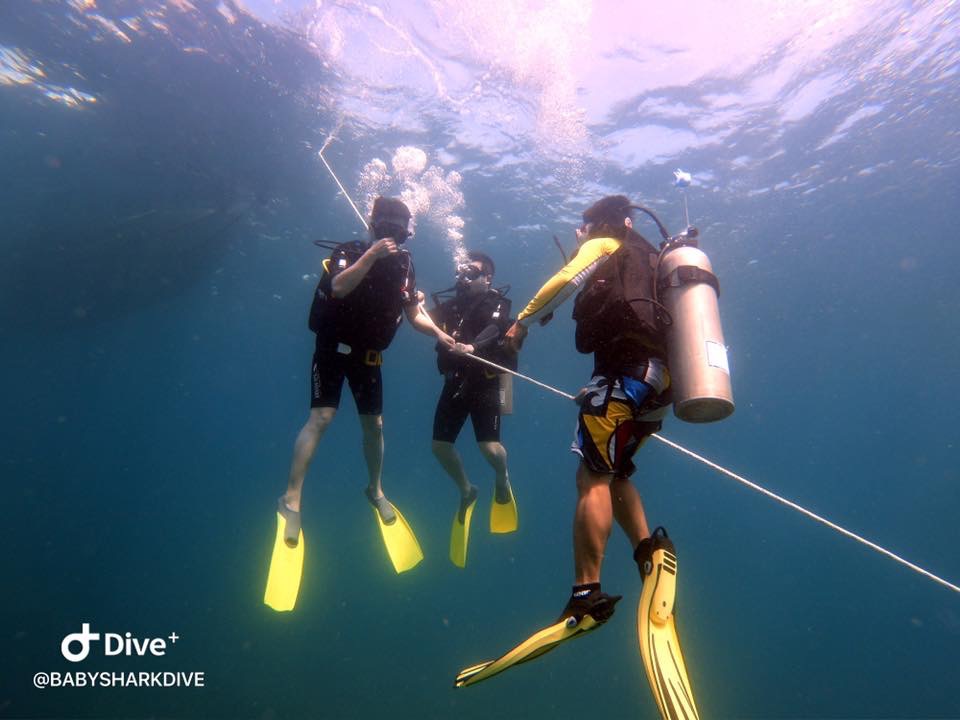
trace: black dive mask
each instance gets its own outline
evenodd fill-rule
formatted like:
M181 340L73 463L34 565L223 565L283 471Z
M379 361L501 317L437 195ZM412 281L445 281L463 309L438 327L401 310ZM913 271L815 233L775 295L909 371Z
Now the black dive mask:
M462 265L458 267L456 275L458 282L465 281L472 281L480 277L484 274L482 269L476 267L471 265Z
M398 243L403 244L412 234L404 226L391 222L382 221L374 223L372 227L375 239L392 238Z

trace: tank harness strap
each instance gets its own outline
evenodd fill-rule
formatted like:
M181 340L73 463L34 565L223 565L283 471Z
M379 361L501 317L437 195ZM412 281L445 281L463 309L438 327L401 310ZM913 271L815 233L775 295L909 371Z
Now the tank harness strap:
M658 284L658 292L660 292L668 287L678 287L685 284L694 284L705 283L713 287L719 298L720 292L719 280L714 274L696 266L688 265L678 267L666 277L661 280Z
M367 366L376 367L382 365L382 355L380 351L372 350L366 350L364 358L364 362Z

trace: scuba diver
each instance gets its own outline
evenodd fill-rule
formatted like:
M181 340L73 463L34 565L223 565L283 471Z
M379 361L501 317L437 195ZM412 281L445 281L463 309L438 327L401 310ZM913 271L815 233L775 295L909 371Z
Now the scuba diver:
M452 524L449 559L460 568L465 567L471 519L478 496L478 488L470 483L454 444L468 416L471 418L478 449L496 473L489 523L491 533L507 533L515 531L518 525L517 509L508 474L506 450L501 442L501 405L507 401L511 388L501 386L501 375L466 357L469 354L508 365L516 354L504 352L503 337L510 324L510 302L503 291L492 288L495 266L493 260L483 253L472 251L466 254L466 261L458 266L455 287L433 295L435 306L430 313L438 326L454 338L456 345L453 350L437 343L437 364L444 381L434 416L432 447L434 455L460 491L460 503ZM452 292L454 296L443 299L444 295Z
M647 438L658 430L671 402L671 376L666 363L669 324L679 325L658 299L658 274L663 257L673 242L655 216L620 194L599 199L582 214L583 224L577 231L578 251L565 267L544 284L507 332L506 343L518 352L531 324L548 322L557 306L579 290L574 306L577 351L594 355L594 369L589 383L578 393L579 415L572 451L581 457L576 474L578 496L573 527L575 584L558 622L539 631L496 660L465 668L454 681L457 688L473 684L542 654L610 620L621 595L609 595L600 589L601 564L614 519L628 536L644 586L638 611L638 638L647 676L662 716L698 718L674 624L677 561L672 543L662 526L651 533L639 493L629 479L635 469L631 459ZM657 223L665 239L660 252L633 229L633 209L645 210ZM703 281L707 273L693 276Z
M367 499L374 508L387 549L397 573L412 568L423 558L418 542L403 517L382 491L381 476L384 449L382 429L382 353L390 344L405 314L415 330L436 338L441 346L453 348L455 340L437 327L421 305L411 255L402 245L409 237L410 211L399 198L376 197L369 222L370 241L353 241L333 246L316 290L310 312L309 328L317 335L312 363L310 414L296 439L287 490L278 500L278 531L265 602L276 609L292 609L298 591L302 562L301 500L304 478L319 441L336 414L345 377L356 403L363 435L363 452L368 472Z

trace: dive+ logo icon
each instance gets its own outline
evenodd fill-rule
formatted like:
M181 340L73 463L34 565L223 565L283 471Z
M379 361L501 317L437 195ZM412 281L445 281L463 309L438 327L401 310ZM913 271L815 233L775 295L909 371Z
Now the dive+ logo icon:
M61 652L64 658L71 662L80 662L86 658L89 654L91 641L100 639L100 634L90 632L90 623L83 623L81 632L75 633L71 633L65 636L61 644ZM73 652L70 646L74 643L79 643L81 647L80 652Z
M76 663L83 661L89 656L93 642L103 640L105 656L125 656L130 657L152 655L158 657L165 656L167 648L167 641L162 638L136 638L129 631L122 635L115 633L106 633L102 635L91 631L91 623L83 622L81 631L68 634L64 637L61 643L61 653L66 660ZM172 645L181 638L174 632L167 637ZM74 650L75 645L79 645L79 650Z

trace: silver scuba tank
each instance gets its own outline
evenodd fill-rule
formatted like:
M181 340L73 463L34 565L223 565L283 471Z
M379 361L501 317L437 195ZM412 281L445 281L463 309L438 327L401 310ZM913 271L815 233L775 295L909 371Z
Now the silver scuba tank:
M670 371L674 414L683 421L699 423L716 421L728 417L734 410L730 373L718 307L719 285L707 255L692 244L685 243L666 250L659 263L658 282L658 298L669 312L672 322L667 328L668 367Z
M512 375L505 373L498 374L499 389L498 387L500 415L513 415L513 384Z

